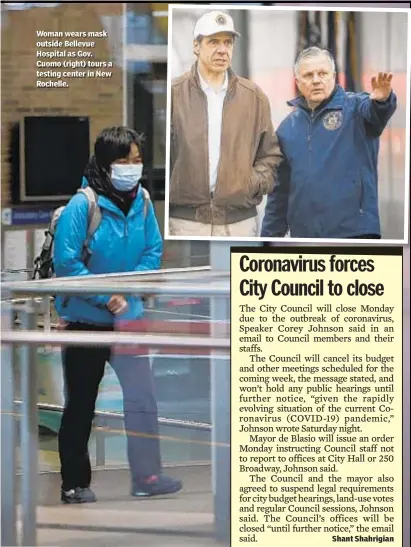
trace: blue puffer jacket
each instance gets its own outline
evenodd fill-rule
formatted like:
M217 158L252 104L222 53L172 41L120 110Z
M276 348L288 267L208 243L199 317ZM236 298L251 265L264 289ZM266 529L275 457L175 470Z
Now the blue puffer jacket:
M292 238L346 238L369 234L380 235L378 199L378 176L377 167L380 136L396 108L396 95L392 92L386 102L377 102L370 99L368 93L348 93L338 86L329 101L313 112L309 110L304 98L300 97L287 103L297 108L280 124L277 132L284 159L278 171L278 179L273 192L268 196L261 237L282 237L289 231Z
M155 270L160 268L162 249L162 241L160 232L151 201L147 210L147 215L144 221L144 199L142 189L140 188L127 216L111 201L104 196L98 196L98 204L102 213L102 220L90 242L91 256L86 267L81 260L81 256L88 229L88 202L85 194L76 194L66 206L57 224L54 245L54 269L57 277L76 276L84 276L95 274ZM60 317L69 322L81 322L100 326L114 324L114 317L106 307L110 297L109 295L87 295L80 297L57 297L55 305ZM140 298L132 296L127 298L129 310L118 319L134 319L143 315L143 305ZM83 179L83 188L88 182Z

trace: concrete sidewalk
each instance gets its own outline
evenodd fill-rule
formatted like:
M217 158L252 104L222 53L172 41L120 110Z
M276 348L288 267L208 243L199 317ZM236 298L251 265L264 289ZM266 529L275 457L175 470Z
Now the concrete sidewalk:
M40 530L38 536L38 541L37 545L43 547L130 547L223 547L230 544L218 543L211 539L205 539L186 537L175 537L147 534L112 534L89 532L77 532Z
M129 494L129 475L127 469L107 470L98 470L94 472L93 488L98 498L98 503L71 506L63 505L59 501L60 478L58 473L40 474L39 479L39 505L37 513L38 529L37 545L44 546L78 547L83 546L154 546L182 546L195 545L202 546L223 545L214 541L213 514L213 503L211 489L211 470L209 465L195 465L165 469L167 473L183 481L185 487L181 492L168 496L143 499L132 498Z

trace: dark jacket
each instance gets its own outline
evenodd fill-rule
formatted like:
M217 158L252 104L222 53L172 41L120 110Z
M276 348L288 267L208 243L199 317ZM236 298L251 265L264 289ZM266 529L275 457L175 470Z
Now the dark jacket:
M392 92L386 102L372 101L367 93L349 93L338 87L331 99L312 112L308 107L304 98L300 97L287 103L297 108L280 124L277 133L281 148L285 158L279 169L277 185L268 197L261 233L262 237L282 237L289 231L292 238L346 238L369 234L380 235L380 227L378 201L378 162L379 138L396 108L396 95Z
M209 179L207 97L200 86L196 63L190 71L172 81L171 108L170 199L170 217L179 218L212 224L231 224L257 215L256 206L262 201L262 197L271 191L274 184L275 168L279 163L281 156L277 138L273 129L268 98L257 85L249 80L236 76L230 69L228 88L224 103L221 142L221 151L216 186L212 197L210 193Z

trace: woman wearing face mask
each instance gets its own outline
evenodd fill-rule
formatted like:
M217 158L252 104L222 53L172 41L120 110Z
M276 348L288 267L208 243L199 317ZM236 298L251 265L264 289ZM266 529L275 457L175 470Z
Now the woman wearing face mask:
M85 170L82 187L89 185L96 193L102 216L101 221L89 244L91 255L86 266L81 259L83 246L86 238L88 225L88 202L85 194L77 193L64 209L56 228L54 254L54 268L57 277L151 270L160 268L162 242L152 203L146 208L143 190L139 183L143 171L141 137L133 130L123 127L113 127L104 130L95 141L94 153ZM105 363L110 362L118 377L123 391L124 409L128 456L131 474L131 494L135 496L149 496L176 492L182 488L181 482L162 474L158 432L157 405L155 400L149 358L142 356L132 359L112 355L109 347L70 346L63 349L63 365L66 401L59 432L59 450L62 477L61 500L65 503L81 503L97 501L90 487L91 473L88 445L99 385L104 373ZM94 331L112 331L117 320L140 318L144 312L140 297L125 297L120 294L111 296L87 295L56 298L56 309L67 330Z

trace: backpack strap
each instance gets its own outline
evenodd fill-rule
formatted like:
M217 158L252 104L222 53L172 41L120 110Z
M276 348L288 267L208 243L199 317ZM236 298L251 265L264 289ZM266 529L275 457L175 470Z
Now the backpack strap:
M84 243L83 250L82 258L85 264L88 261L91 255L91 252L89 248L89 243L97 229L100 224L102 216L100 208L98 205L97 200L98 199L97 195L91 187L87 186L87 187L78 189L76 193L83 193L86 197L88 201L88 227L86 239Z
M142 188L144 203L143 218L146 219L148 211L148 208L151 200L149 192L144 187L140 187Z

